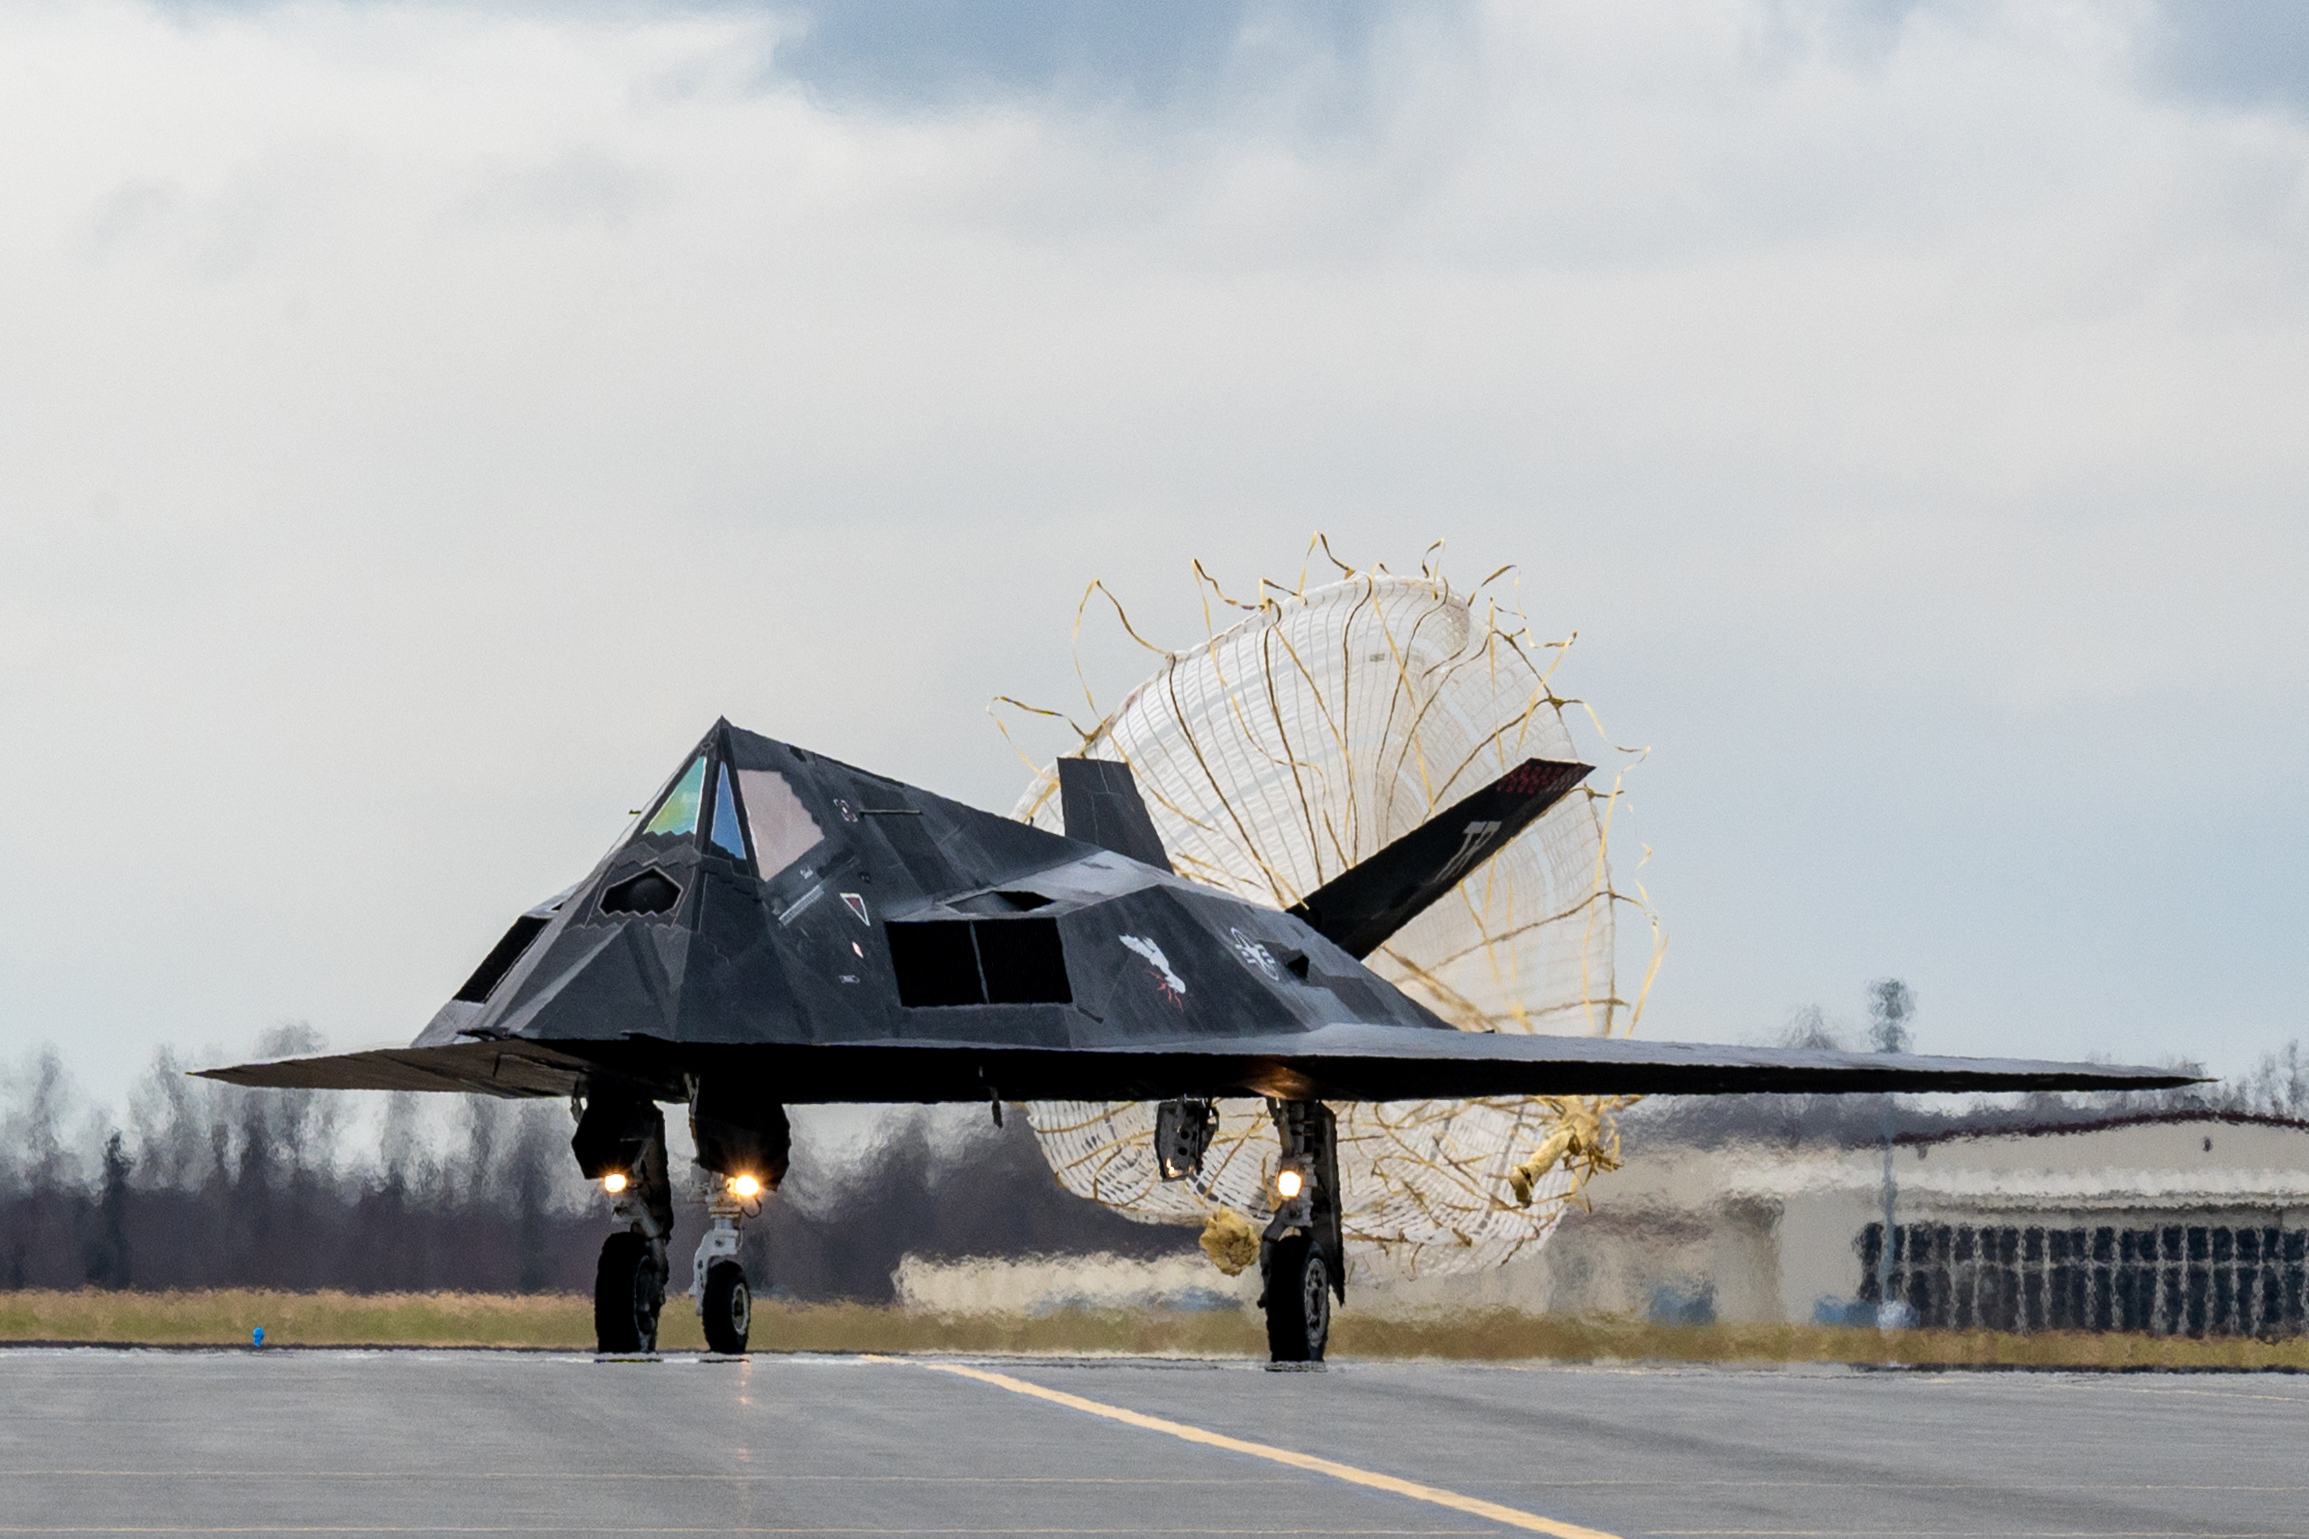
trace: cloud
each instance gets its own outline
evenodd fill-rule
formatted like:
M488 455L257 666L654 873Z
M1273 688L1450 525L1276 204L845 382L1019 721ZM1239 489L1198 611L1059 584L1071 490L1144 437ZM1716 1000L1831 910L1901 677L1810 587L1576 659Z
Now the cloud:
M776 70L831 105L901 110L943 109L1001 99L1056 100L1079 106L1115 106L1142 111L1208 110L1302 74L1314 63L1351 68L1366 55L1373 35L1399 7L1384 0L1349 0L1328 7L1262 0L1184 0L1156 6L1109 0L817 0L799 10L796 36L776 49Z
M542 161L489 168L477 174L467 195L453 203L445 216L455 220L537 219L557 223L587 223L613 228L624 225L652 201L665 195L667 189L645 168L633 165L596 144L567 144Z
M2160 0L2141 36L2145 77L2160 88L2192 100L2248 109L2274 107L2297 113L2309 110L2309 10L2285 0Z
M0 10L0 339L0 720L3 1050L51 1035L129 1064L149 1041L242 1041L278 1019L312 1019L342 1045L407 1037L517 911L581 871L716 714L1002 808L1023 772L981 709L996 692L1067 703L1074 601L1092 575L1117 581L1149 635L1199 636L1189 557L1230 577L1291 576L1315 527L1361 558L1405 561L1443 534L1464 577L1519 560L1535 624L1583 634L1566 676L1622 739L1654 743L1636 805L1676 944L1648 1029L1731 1039L1900 972L1930 1000L1929 1045L2155 1052L2200 1019L2242 1061L2297 1029L2297 927L2309 917L2304 814L2301 414L2309 404L2309 129L2144 85L2133 12L1929 5L1878 15L1772 6L1364 8L1332 30L1265 6L1042 13L1043 29L931 44L907 12L618 11L292 2L194 13L119 3ZM1110 700L1145 668L1135 648L1092 637L1088 670Z

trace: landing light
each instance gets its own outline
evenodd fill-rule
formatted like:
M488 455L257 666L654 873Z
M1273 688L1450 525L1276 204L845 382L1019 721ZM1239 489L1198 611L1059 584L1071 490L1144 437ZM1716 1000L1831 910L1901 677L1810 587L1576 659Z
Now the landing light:
M742 1199L751 1198L758 1194L761 1189L759 1180L750 1174L742 1174L729 1179L728 1189L733 1195Z
M1279 1172L1276 1181L1277 1191L1284 1199L1293 1199L1300 1195L1304 1185L1304 1178L1297 1169L1285 1168Z
M628 1183L628 1177L623 1172L611 1172L602 1177L602 1185L605 1192L614 1195L624 1192Z

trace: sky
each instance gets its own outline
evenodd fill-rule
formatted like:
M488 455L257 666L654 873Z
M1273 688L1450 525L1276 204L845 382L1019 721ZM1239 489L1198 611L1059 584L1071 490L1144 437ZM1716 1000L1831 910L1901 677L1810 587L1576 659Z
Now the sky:
M1026 772L985 712L994 694L1070 703L1077 600L1103 577L1158 640L1200 639L1194 558L1237 586L1296 577L1316 530L1353 561L1413 569L1433 539L1462 582L1512 562L1535 631L1579 638L1558 680L1651 756L1629 782L1646 886L1672 937L1643 1035L1760 1041L1810 1003L1856 1019L1870 978L1906 978L1927 1050L2202 1060L2227 1073L2302 1032L2309 889L2309 182L2309 11L2288 3L1342 3L834 0L788 4L0 2L0 1062L53 1042L92 1094L116 1096L162 1041L229 1057L290 1020L345 1048L407 1041L519 910L580 876L716 716L1002 810ZM1111 702L1146 659L1094 632L1083 668Z

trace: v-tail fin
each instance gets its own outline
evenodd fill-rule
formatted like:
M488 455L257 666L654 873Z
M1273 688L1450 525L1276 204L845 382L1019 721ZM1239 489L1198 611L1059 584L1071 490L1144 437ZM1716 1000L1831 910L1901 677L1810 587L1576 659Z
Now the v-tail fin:
M1289 911L1351 955L1364 958L1499 851L1584 780L1594 767L1579 763L1533 759L1522 764L1306 896Z

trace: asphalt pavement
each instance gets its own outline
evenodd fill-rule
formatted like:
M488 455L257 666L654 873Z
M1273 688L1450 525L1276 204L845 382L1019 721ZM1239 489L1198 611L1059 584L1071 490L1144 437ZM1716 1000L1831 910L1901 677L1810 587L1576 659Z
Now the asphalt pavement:
M2309 1536L2309 1378L2268 1375L2074 1375L1339 1363L1308 1373L1238 1362L777 1356L625 1362L522 1352L0 1350L0 1534L1459 1534L1534 1531L1559 1535Z

